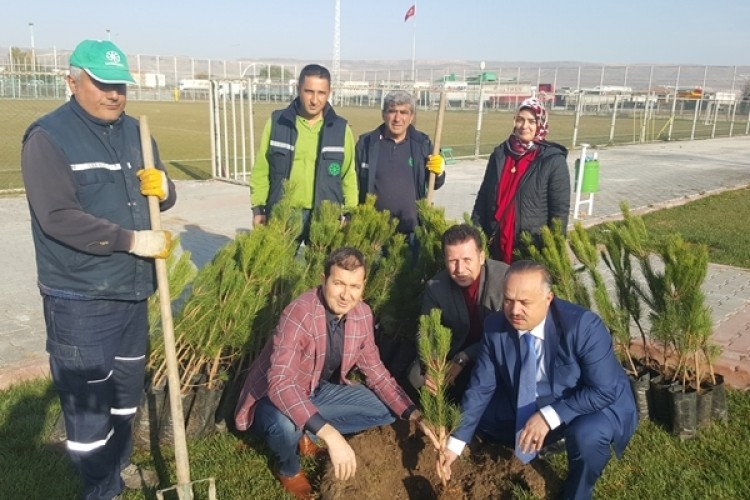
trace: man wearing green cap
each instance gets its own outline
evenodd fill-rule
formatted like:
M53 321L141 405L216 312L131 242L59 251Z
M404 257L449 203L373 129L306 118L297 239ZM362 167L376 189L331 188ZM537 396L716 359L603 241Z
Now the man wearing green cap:
M148 340L147 299L155 289L154 258L166 258L170 248L170 233L150 229L147 195L158 196L162 211L172 207L176 199L174 184L168 179L154 143L155 169L144 170L137 120L124 114L127 83L134 83L124 53L110 41L85 40L78 45L70 58L70 75L66 78L72 95L70 101L31 124L23 137L22 170L30 211L40 291L43 297L51 375L59 396L66 426L68 453L83 481L85 499L113 499L126 487L141 487L155 484L155 476L130 464L132 445L132 422L143 392L146 348Z

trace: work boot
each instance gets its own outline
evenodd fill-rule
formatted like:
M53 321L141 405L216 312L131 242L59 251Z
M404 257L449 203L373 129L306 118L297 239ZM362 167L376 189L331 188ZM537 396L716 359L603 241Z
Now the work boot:
M156 487L159 483L158 476L154 470L139 467L134 464L131 464L122 470L120 475L125 485L125 488L131 490L137 490L150 489Z
M298 447L300 456L304 457L321 458L327 454L326 450L320 447L312 441L308 435L305 432L299 442Z
M303 470L293 476L284 476L279 474L275 474L284 489L291 494L298 500L311 500L315 497L312 494L312 488Z

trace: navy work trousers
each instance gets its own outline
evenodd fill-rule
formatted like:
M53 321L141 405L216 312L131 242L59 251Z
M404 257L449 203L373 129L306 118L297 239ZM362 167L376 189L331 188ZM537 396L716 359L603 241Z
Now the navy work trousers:
M46 295L43 300L47 332L47 350L49 354L52 379L59 395L65 422L68 453L84 484L84 499L89 500L110 499L120 493L123 487L119 472L129 464L132 447L132 423L144 389L145 357L148 339L147 301L75 300Z

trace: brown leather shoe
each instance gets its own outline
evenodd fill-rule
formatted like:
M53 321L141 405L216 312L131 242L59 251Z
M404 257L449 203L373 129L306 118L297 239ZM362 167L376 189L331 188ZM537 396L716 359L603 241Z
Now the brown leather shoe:
M297 499L302 500L311 500L315 497L312 494L312 488L303 470L293 476L285 476L276 474L276 476L283 488Z
M299 451L300 456L306 457L321 458L327 455L326 450L316 445L309 437L305 432L300 440L298 445Z

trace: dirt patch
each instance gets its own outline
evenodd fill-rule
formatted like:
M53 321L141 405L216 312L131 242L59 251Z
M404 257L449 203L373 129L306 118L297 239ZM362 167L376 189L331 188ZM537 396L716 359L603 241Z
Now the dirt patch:
M320 498L325 500L344 499L371 500L492 499L513 499L521 491L526 491L539 498L553 498L562 490L562 481L547 463L541 460L534 460L530 465L522 465L513 455L513 449L493 444L472 444L471 453L454 464L448 488L444 490L437 475L436 468L437 453L424 436L405 422L398 422L393 425L371 430L349 438L349 442L357 456L357 472L355 478L345 482L336 480L330 463L326 465L321 484Z

